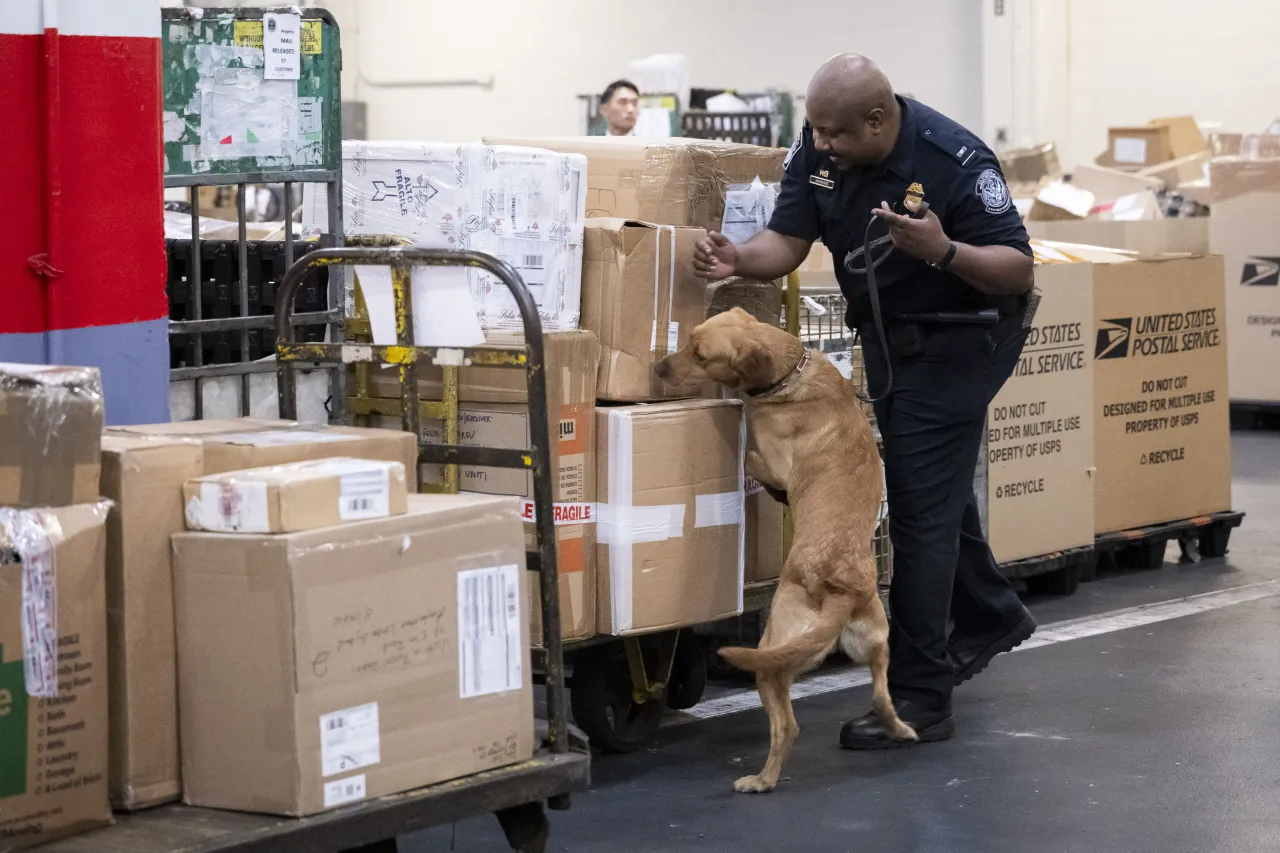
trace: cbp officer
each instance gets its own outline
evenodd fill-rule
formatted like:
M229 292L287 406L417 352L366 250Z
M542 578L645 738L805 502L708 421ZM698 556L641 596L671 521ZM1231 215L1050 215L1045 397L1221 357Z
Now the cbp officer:
M988 404L1012 372L1022 351L1033 279L1033 260L1028 237L993 153L973 133L922 103L896 96L886 76L865 56L839 55L822 66L807 89L805 125L789 155L770 227L738 247L714 233L696 245L695 265L703 276L717 280L733 275L768 281L796 270L817 238L833 253L838 280L849 307L846 320L862 341L868 386L883 440L894 562L890 599L891 622L889 684L899 714L926 743L953 735L952 688L981 671L994 656L1025 642L1037 626L996 564L982 532L972 485ZM844 724L840 744L853 750L894 747L874 713ZM872 217L871 237L890 236L893 252L874 270L886 343L881 343L865 269L888 245L859 255Z

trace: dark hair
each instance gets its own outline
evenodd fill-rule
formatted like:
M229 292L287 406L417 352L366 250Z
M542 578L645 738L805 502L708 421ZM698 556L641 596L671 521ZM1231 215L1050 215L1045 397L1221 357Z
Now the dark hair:
M618 89L623 88L631 90L639 96L640 92L638 87L633 83L625 79L619 79L609 84L605 89L601 97L601 103L609 103Z

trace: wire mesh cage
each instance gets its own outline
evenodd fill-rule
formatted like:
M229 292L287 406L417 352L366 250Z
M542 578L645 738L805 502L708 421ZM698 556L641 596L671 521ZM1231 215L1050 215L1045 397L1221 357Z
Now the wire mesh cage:
M690 110L681 115L683 137L742 143L771 147L775 138L772 115L766 112L724 113Z

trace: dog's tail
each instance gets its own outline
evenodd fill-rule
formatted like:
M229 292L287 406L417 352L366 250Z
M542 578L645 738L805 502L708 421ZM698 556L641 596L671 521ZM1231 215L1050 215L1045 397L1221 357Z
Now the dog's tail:
M740 669L753 672L796 669L831 645L839 636L852 615L855 601L847 595L831 595L825 599L817 621L806 631L781 644L766 648L725 647L719 650L719 655L732 665Z

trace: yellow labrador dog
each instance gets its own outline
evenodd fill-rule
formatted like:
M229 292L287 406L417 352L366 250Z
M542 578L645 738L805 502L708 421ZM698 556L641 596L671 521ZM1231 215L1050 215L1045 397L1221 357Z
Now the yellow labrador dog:
M745 394L748 427L747 472L769 487L786 492L794 520L794 538L758 649L726 648L719 653L734 666L756 673L758 690L770 721L770 751L763 770L734 782L738 792L767 792L774 788L799 732L789 695L794 678L819 665L838 643L855 662L869 664L873 686L873 708L898 740L916 740L916 732L896 715L887 687L888 622L877 592L877 567L871 548L882 496L881 463L869 421L857 403L852 386L822 354L811 350L780 328L760 322L737 307L710 319L693 330L687 347L662 359L655 370L669 385L684 386L714 381Z

